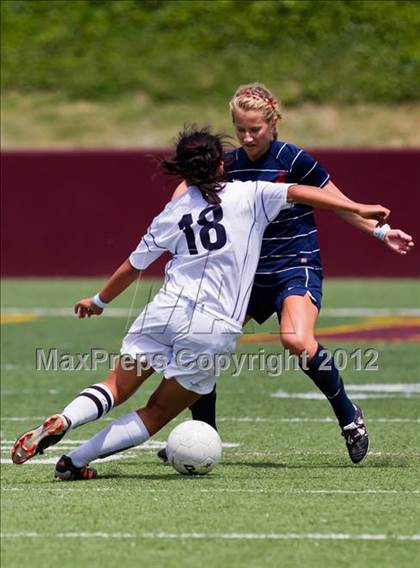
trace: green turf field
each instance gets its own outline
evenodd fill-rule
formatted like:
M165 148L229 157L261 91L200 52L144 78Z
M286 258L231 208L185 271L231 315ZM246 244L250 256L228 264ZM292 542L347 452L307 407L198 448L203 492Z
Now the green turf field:
M379 371L358 371L350 367L342 374L366 414L372 449L362 466L351 465L328 403L316 398L316 389L302 373L290 371L273 378L261 371L245 371L237 378L224 373L218 385L219 432L226 446L221 464L207 478L182 477L156 459L155 452L172 427L165 428L145 449L130 450L110 461L96 463L100 477L92 481L65 483L53 480L53 466L58 457L100 429L105 424L93 423L74 431L55 448L19 467L10 464L9 449L16 436L53 412L59 411L81 388L102 378L105 371L35 371L35 349L55 347L62 353L84 352L94 346L116 352L130 319L126 309L134 302L134 314L143 304L152 284L157 291L158 282L143 281L135 296L129 291L113 304L112 316L80 321L61 308L70 308L73 301L97 291L99 280L7 280L3 282L2 369L2 541L4 567L88 566L93 567L135 566L160 567L269 567L320 566L411 567L420 564L420 441L419 284L412 281L329 281L325 285L324 314L319 321L319 331L367 328L399 326L407 333L389 342L384 338L362 343L358 341L321 340L332 348L344 348L348 355L358 347L377 349ZM116 417L142 405L158 381L152 377L130 402L112 412ZM238 351L278 353L278 342L240 344ZM276 330L274 319L261 328L251 325L247 331L268 332ZM189 418L187 411L178 421Z

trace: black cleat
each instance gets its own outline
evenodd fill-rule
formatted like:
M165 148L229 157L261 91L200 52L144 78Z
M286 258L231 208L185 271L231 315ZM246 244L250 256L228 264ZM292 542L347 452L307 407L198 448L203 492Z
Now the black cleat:
M74 466L70 457L63 455L57 463L55 469L55 477L65 481L85 480L89 480L97 477L97 473L96 469L87 467L88 466L78 467Z
M59 442L63 437L71 425L64 415L55 414L47 419L38 427L25 433L18 438L11 450L11 457L14 464L21 464L38 454L43 454L45 449Z
M359 406L355 405L356 409L356 413L353 422L342 428L342 434L345 440L349 455L353 463L360 463L365 457L368 451L369 443L368 433L365 425L362 411Z
M166 451L166 447L163 447L165 448L161 448L157 453L157 456L163 461L161 462L167 463L168 461L167 453Z

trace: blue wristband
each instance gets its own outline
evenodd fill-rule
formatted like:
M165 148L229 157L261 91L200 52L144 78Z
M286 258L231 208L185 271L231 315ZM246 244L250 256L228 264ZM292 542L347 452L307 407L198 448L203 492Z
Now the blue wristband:
M390 225L388 224L384 224L384 225L376 227L373 232L373 236L377 238L382 241L384 241L386 235L391 229Z

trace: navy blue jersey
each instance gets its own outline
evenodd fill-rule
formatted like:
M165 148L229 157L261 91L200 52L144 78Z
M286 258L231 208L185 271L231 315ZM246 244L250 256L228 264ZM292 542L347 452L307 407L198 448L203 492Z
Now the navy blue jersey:
M316 271L322 277L322 270L316 226L312 206L297 204L290 208L281 212L267 228L264 235L260 258L254 284L258 286L273 286L278 284L294 270L305 268ZM274 182L297 183L322 187L328 182L330 176L323 166L307 153L295 145L277 140L271 143L269 150L256 161L250 161L242 147L225 154L225 170L231 180L262 180Z

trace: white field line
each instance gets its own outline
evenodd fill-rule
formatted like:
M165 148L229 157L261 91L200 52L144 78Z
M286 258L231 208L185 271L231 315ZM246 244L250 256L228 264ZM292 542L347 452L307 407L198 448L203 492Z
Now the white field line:
M381 393L367 393L356 391L352 391L351 399L362 399L397 398L411 398L416 395L420 394L420 391L415 390L403 393L399 392ZM275 398L306 399L304 400L325 400L325 396L317 391L313 391L301 393L297 392L289 392L281 389L270 395L270 397ZM17 396L39 394L39 390L31 389L24 389L20 390L4 390L0 391L1 396ZM61 390L55 389L51 389L44 392L43 395L55 395L65 391ZM108 420L110 419L105 417L101 420ZM143 391L144 394L150 394ZM42 417L37 418L42 420Z
M0 391L1 396L32 395L41 392L37 389L21 389L13 390L5 389ZM42 394L44 395L48 394L49 395L56 395L64 392L64 389L46 389L48 390L43 390Z
M1 315L12 315L16 316L21 315L27 315L43 317L76 317L72 308L67 308L63 307L59 308L51 308L35 307L31 308L19 307L10 307L1 309ZM138 309L131 310L127 308L110 308L105 309L101 317L120 317L137 316L140 310Z
M328 495L350 494L355 495L359 494L364 495L394 495L399 494L420 495L420 490L371 489L357 490L325 489L315 490L307 490L255 489L216 488L206 489L207 488L187 487L186 490L190 493L229 493L262 494L299 495L313 494ZM24 487L12 487L4 487L0 490L5 493L12 492L20 492L37 491L50 493L51 491L61 493L86 492L86 488L62 487ZM89 491L100 492L108 492L113 493L123 491L132 492L132 487L89 487ZM151 493L173 493L174 489L168 489L144 488L140 491Z
M57 463L58 453L55 457L45 458L36 458L25 463L25 467L31 466L50 465L54 465ZM136 454L129 452L124 452L126 453L116 454L99 460L95 463L109 462L112 461L118 461L136 458ZM8 458L0 458L0 465L13 465L12 459Z
M355 400L394 398L417 398L420 393L420 383L400 383L398 384L386 384L346 385L346 390L351 393L351 398ZM325 401L325 396L318 391L300 392L290 392L280 389L270 395L271 398L288 399L316 400L321 401Z
M417 395L420 395L420 391L414 390L405 392L376 393L367 393L356 391L351 391L351 398L355 400L382 399L413 398L417 398ZM296 392L292 393L281 389L270 395L271 398L290 399L314 400L325 401L325 396L321 393L315 391L300 393ZM30 389L23 389L19 391L4 390L0 392L1 396L31 395L35 393L39 393L39 391ZM51 389L43 394L55 395L61 392L65 392L55 389ZM109 420L109 416L108 418L103 418L103 420ZM37 419L43 419L41 417Z
M229 533L200 533L196 532L186 533L152 532L133 533L125 532L75 532L53 533L23 532L4 532L0 533L1 538L39 538L50 539L55 538L59 539L63 538L114 538L118 539L187 540L236 540L240 541L247 540L275 540L299 540L322 541L320 540L335 541L385 541L389 540L398 541L420 541L420 534L407 535L391 534L362 534L340 533L237 533L233 532Z
M322 315L328 317L354 317L385 316L411 316L416 317L420 316L420 308L368 308L344 307L342 308L326 308L322 310ZM48 317L75 317L73 309L69 307L48 308L42 307L11 307L2 309L1 313L5 315L32 315ZM109 307L104 312L101 317L121 317L136 316L142 307L134 309Z
M350 391L361 392L368 392L391 393L400 393L404 394L413 393L420 393L420 382L416 383L382 383L359 384L346 384L346 390Z
M2 421L18 422L23 421L40 421L45 420L45 416L12 416L4 417L3 415L0 419ZM103 421L107 418L102 418Z
M136 458L138 452L155 452L165 446L166 442L156 441L149 441L139 446L131 448L127 451L109 456L98 461L100 463L112 461L117 461ZM61 454L64 450L74 450L75 447L87 441L88 440L67 440L58 446L48 449L48 454L55 453ZM27 465L55 465L57 461L57 456L53 457L35 458L34 460L28 461ZM14 440L2 440L0 450L3 453L9 453ZM242 444L225 442L221 444L223 448L237 448ZM12 460L9 458L0 458L0 465L12 465Z
M275 423L307 423L334 424L337 422L335 418L328 417L322 418L298 417L280 418L250 417L217 417L217 422L250 423L256 424ZM368 418L369 423L420 423L420 418L395 418L380 417L378 418ZM2 416L0 420L6 422L33 422L45 420L45 416ZM108 416L101 419L101 421L111 421L114 419Z
M394 385L389 385L389 391L384 391L379 388L370 392L365 388L347 388L348 392L352 392L352 398L364 399L383 398L410 398L414 395L420 394L419 383L412 383L410 388L405 391L398 390L396 386L394 391L390 388ZM294 398L314 400L325 400L325 396L321 393L317 391L312 391L300 393L298 392L289 392L281 389L270 395L273 398ZM0 391L1 396L16 396L40 394L39 389L29 389L13 390L5 389ZM63 389L48 389L41 394L54 396L61 393L68 392ZM143 394L149 394L144 389Z
M253 417L218 417L216 421L221 422L248 423L262 424L269 423L309 423L332 424L336 424L337 420L331 417L319 418L292 417L286 418L275 418ZM369 423L406 423L420 423L420 418L389 418L382 417L378 418L368 418Z
M352 399L358 400L367 399L394 398L406 398L415 397L420 394L420 382L416 383L381 383L359 384L346 384L346 390L350 392ZM290 399L317 400L325 400L325 396L318 391L312 391L300 393L293 393L280 389L270 395L271 398Z
M10 389L0 389L0 396L11 396L34 395L40 395L40 389L18 389L14 390ZM46 395L50 395L55 396L55 395L65 393L70 396L75 396L76 392L69 393L68 389L42 389L42 396ZM142 391L144 395L151 395L153 391L145 387ZM79 372L85 372L84 370ZM31 367L31 372L33 369Z
M150 449L152 450L159 449L164 446L166 442L162 441L154 440L150 440L139 446L135 447L130 450L146 450ZM70 439L66 439L58 446L62 449L74 449L73 446L77 446L84 443L89 440L85 439L79 440ZM13 444L16 440L1 440L1 448L8 447L8 444ZM53 451L56 447L48 448L48 451Z
M305 449L303 450L269 451L234 451L229 455L234 458L252 457L275 458L283 458L300 456L303 457L338 456L343 456L340 450L321 451ZM420 457L420 451L411 451L390 452L376 451L370 451L368 457ZM110 456L97 461L96 463L112 461L117 461L138 458L138 453L131 451L126 451L121 453ZM24 466L55 465L58 453L55 457L47 458L36 458L27 462ZM11 458L0 458L0 465L13 465ZM141 451L150 453L156 451L149 448L137 448ZM59 452L60 448L57 448L47 451L52 452ZM6 448L3 453L8 453L10 448ZM136 447L131 450L136 450Z
M412 383L381 383L359 384L350 384L346 385L346 390L352 393L352 398L359 399L384 398L405 398L420 395L420 382ZM284 398L314 400L325 400L325 396L318 391L296 392L290 392L280 389L269 396L275 398ZM5 389L1 391L2 396L11 395L33 394L40 392L35 389L31 389L11 390ZM45 392L53 396L61 392L59 389L50 389Z
M354 400L388 399L399 399L418 398L417 393L393 394L378 394L358 393L356 392L351 394L351 399ZM288 399L311 400L324 401L325 397L323 394L315 392L305 393L291 393L281 390L269 395L273 398Z
M25 464L25 467L29 466L50 465L55 465L57 462L57 455L56 457L35 459L30 461ZM118 461L128 459L133 459L137 455L126 452L127 453L109 456L99 461L103 462ZM13 465L12 459L8 458L0 458L0 465Z
M129 449L131 451L158 450L166 445L166 441L153 440L149 440L141 445ZM84 443L88 441L88 439L77 440L71 439L66 439L58 446L62 449L74 449L73 446L77 446ZM242 445L239 443L223 442L222 445L223 448L236 448ZM1 448L5 447L8 448L8 444L13 444L16 440L1 440ZM52 447L47 450L51 451L58 448Z
M305 449L303 450L270 451L235 451L230 454L233 457L273 457L308 456L343 456L342 452L338 450L321 451ZM413 450L409 451L400 451L393 452L375 451L369 451L368 456L383 457L420 457L420 451Z

